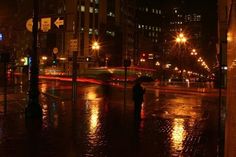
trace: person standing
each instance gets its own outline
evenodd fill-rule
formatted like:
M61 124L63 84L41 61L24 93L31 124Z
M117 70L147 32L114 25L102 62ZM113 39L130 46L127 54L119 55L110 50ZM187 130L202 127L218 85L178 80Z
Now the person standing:
M140 81L136 81L135 85L133 87L133 93L134 109L134 113L135 119L140 120L141 117L140 116L143 99L143 96L145 92L145 89L141 86L141 82Z

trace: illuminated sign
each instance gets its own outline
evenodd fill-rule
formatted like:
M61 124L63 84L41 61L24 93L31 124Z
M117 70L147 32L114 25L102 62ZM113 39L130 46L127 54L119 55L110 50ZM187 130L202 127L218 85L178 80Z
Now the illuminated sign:
M26 65L24 66L28 65L28 57L24 57L22 61L23 61L23 65Z
M0 33L0 41L4 40L3 39L3 35L4 34Z

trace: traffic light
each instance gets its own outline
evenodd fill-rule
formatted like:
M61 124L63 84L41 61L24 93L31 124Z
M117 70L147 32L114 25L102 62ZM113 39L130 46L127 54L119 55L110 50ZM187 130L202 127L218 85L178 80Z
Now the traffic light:
M53 59L53 62L52 60L53 65L57 65L57 61L58 63L57 59L57 55L53 53L53 57L52 55Z

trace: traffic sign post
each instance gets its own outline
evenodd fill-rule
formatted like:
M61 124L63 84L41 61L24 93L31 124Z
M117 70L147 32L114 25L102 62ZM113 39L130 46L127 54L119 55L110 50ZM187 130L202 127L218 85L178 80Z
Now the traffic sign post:
M44 32L48 32L51 28L51 18L49 17L45 18L41 18L41 30Z
M64 20L63 17L57 17L56 19L52 17L44 17L40 19L39 18L38 25L38 29L41 29L42 32L47 32L51 30L56 30L63 29L64 24ZM26 25L25 25L27 30L31 32L32 32L33 24L33 20L34 19L30 18L26 21Z
M31 18L27 20L26 23L26 29L31 32L32 32L33 28L33 19ZM38 20L38 30L40 27L40 23Z
M76 39L71 39L70 42L70 49L73 53L73 51L78 51L78 40Z
M59 18L58 17L54 23L57 28L61 28L59 27L64 25L64 20Z
M58 49L59 48L55 47L53 49L53 54L57 54L58 53Z

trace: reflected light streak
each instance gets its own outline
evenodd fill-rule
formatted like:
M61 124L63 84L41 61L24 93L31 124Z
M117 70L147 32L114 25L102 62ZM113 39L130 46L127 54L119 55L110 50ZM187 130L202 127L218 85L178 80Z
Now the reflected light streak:
M141 114L140 112L141 119L144 119L145 117L144 104L142 102L141 109Z
M96 99L97 96L95 92L93 90L92 92L88 92L86 96L87 101L88 100L92 100Z
M174 151L179 151L183 150L183 143L186 137L186 130L184 128L184 119L174 119L173 126L173 130L171 139L172 141Z
M42 84L41 89L42 92L45 93L47 89L47 84Z
M91 111L90 122L90 134L93 135L95 134L98 126L98 115L99 113L98 104L92 104L91 106L90 113Z
M43 124L43 128L47 128L48 126L48 121L47 123L48 117L48 105L44 103L42 106L42 114Z

